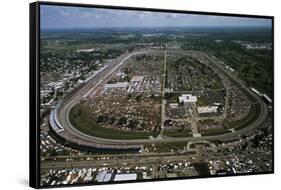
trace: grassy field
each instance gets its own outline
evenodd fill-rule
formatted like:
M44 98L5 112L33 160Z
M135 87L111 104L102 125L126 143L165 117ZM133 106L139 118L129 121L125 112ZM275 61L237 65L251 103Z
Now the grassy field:
M229 122L225 121L223 124L228 128L235 128L233 129L238 130L244 128L248 126L256 120L259 116L261 109L260 105L256 103L254 104L252 104L249 112L247 116L240 120Z
M235 129L236 131L244 128L248 126L255 121L258 117L261 110L260 106L256 103L251 106L251 107L248 115L240 120L230 122L226 121L222 122L225 127L225 129L217 129L205 130L201 132L202 136L210 136L224 134L226 134L232 132L227 129Z
M247 97L252 104L249 112L248 115L240 120L231 122L225 121L223 123L225 127L229 129L233 128L236 130L238 130L244 128L248 126L252 123L259 117L261 110L261 108L256 99L247 91L243 88L241 88L240 84L236 81L231 78L229 78L231 82L233 82Z
M150 152L156 152L160 153L167 152L171 152L171 149L175 150L173 151L183 150L185 146L186 147L188 142L184 141L180 142L176 142L164 143L155 143L154 146L150 145L146 145L145 148L149 148L150 150ZM155 151L154 149L155 147Z
M205 130L201 132L201 135L204 136L211 136L225 134L232 132L226 129L208 129L210 130Z
M270 52L269 50L262 53L257 51L253 51L240 50L242 51L237 51L235 52L235 56L233 56L233 52L229 52L227 51L223 53L217 53L216 55L221 59L228 65L235 69L238 73L240 78L248 84L248 86L253 86L257 89L268 94L270 96L272 96L272 72L273 74L272 67L272 59L270 56Z
M164 136L172 137L176 138L181 137L192 137L192 133L191 130L187 131L170 131L164 130L163 133Z
M69 118L71 123L75 128L84 133L90 135L97 137L112 139L145 139L150 138L148 137L152 135L152 133L146 132L142 132L124 131L116 129L102 127L97 124L93 119L91 119L89 115L78 105L78 106L73 107L70 112Z

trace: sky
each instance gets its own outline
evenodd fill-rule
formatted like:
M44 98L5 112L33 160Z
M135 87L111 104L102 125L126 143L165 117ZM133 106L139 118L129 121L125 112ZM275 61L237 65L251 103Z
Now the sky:
M89 28L112 27L200 27L223 26L271 26L271 19L252 18L234 17L204 15L172 13L153 12L145 11L119 10L96 8L74 7L47 5L41 5L40 16L41 29L71 28Z

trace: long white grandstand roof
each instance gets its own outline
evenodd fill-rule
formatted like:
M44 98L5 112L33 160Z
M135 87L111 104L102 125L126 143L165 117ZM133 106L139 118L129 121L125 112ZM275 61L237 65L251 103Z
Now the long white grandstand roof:
M128 82L119 82L111 84L107 84L103 87L106 88L127 88L128 84Z
M137 178L137 174L135 173L130 173L126 174L116 174L114 180L115 181L121 181L132 180L136 180Z

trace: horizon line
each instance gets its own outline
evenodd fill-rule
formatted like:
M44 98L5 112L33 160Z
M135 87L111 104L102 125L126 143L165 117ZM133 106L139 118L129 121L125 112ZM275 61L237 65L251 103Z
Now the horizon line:
M221 25L215 25L213 26L207 25L205 26L106 26L82 27L55 27L41 28L40 26L40 30L45 30L62 29L108 29L113 28L117 29L128 28L229 28L233 27L240 28L246 28L244 27L251 28L272 28L272 26L264 25L229 25L225 26Z

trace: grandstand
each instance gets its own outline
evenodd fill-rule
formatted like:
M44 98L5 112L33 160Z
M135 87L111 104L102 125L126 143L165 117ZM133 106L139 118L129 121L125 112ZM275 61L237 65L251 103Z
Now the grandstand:
M143 149L143 145L120 145L106 144L98 143L93 141L80 139L75 141L76 138L71 134L68 131L64 130L63 126L61 125L57 119L57 113L59 108L60 102L56 108L57 109L52 110L49 117L50 134L57 140L63 144L74 148L88 151L107 152L141 152Z

